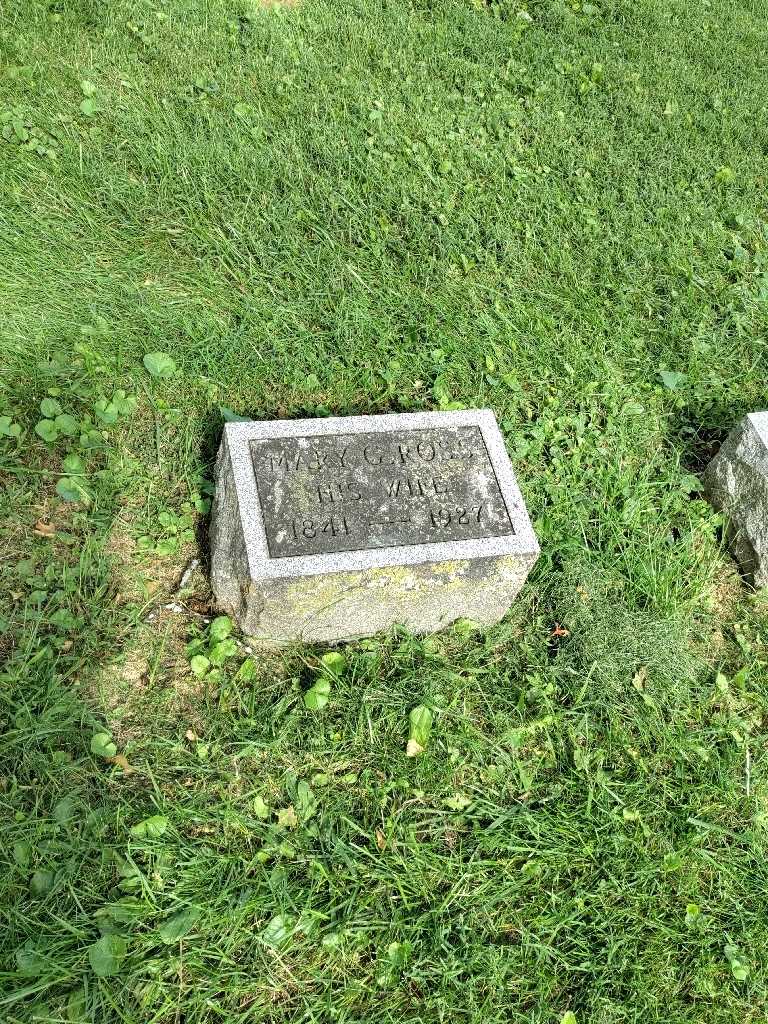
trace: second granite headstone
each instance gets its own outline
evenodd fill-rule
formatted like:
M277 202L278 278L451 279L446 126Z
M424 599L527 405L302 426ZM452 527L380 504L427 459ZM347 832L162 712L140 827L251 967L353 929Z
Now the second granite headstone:
M768 586L768 412L761 411L746 415L732 431L706 469L703 479L708 496L715 507L724 511L727 517L727 533L730 546L743 572L749 576L757 588Z

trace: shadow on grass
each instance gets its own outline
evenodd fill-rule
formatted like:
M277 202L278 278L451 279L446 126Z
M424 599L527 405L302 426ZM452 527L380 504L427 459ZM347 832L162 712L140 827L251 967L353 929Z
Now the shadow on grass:
M723 403L712 404L705 402L691 404L680 409L675 419L671 420L669 430L670 436L677 439L680 446L681 462L685 469L698 475L703 472L710 461L714 457L733 426L750 410Z

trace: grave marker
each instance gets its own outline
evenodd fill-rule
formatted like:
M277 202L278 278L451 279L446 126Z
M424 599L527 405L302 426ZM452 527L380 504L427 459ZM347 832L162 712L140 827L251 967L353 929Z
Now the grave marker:
M750 576L755 586L760 588L768 585L768 411L747 414L732 431L706 469L703 479L710 500L716 508L725 512L728 521L727 537L732 550L743 571Z
M212 525L212 584L219 606L236 617L247 634L276 641L334 641L369 635L399 623L416 632L433 632L461 616L492 624L504 615L537 557L538 548L496 421L489 409L464 411L227 424L219 453Z

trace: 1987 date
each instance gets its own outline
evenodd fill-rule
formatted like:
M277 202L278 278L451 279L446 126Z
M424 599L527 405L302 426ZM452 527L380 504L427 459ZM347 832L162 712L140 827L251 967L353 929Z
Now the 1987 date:
M445 528L451 525L470 525L482 523L483 505L468 507L457 506L452 508L442 507L431 510L429 515L432 528Z
M342 516L316 519L292 519L292 526L293 535L296 540L305 539L314 539L324 534L332 536L349 535L350 531L346 518Z

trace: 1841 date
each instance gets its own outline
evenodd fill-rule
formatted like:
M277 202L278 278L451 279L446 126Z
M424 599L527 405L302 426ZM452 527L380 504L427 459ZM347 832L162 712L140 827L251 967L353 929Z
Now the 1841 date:
M342 516L327 517L298 519L292 519L292 530L295 540L319 538L323 535L336 537L351 534L346 518Z

